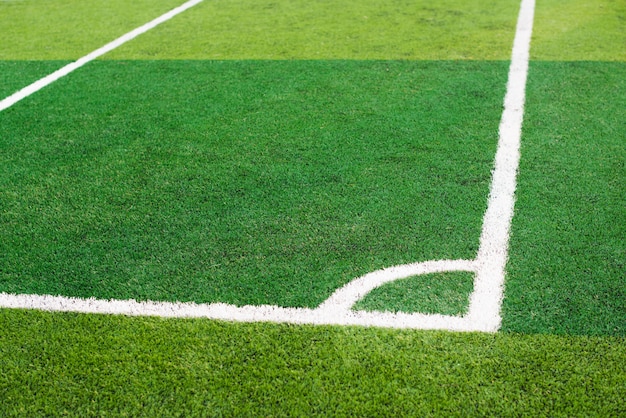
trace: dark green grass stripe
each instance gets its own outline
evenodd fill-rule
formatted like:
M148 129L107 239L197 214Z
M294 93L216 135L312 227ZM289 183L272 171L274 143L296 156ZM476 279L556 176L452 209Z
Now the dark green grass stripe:
M373 290L354 306L354 310L401 312L411 313L415 312L448 315L462 315L467 312L469 305L469 296L473 289L474 273L468 272L446 272L421 275L391 282Z
M513 220L510 256L504 304L504 329L509 331L572 334L626 335L626 208L624 204L626 193L626 123L626 63L564 63L532 62L530 72L515 216Z
M62 67L69 62L65 61L0 61L0 100L4 99L19 90L44 77Z
M339 286L360 275L387 266L429 259L473 257L476 253L482 217L485 207L506 75L507 63L363 61L102 62L95 62L0 115L2 205L1 212L0 288L5 291L63 294L68 296L170 300L220 301L241 304L273 303L290 306L317 306Z
M626 409L626 345L624 339L612 338L501 334L493 335L330 327L305 327L263 324L231 324L202 320L172 320L0 310L0 407L3 416L85 415L148 416L273 416L277 415L390 416L620 416Z

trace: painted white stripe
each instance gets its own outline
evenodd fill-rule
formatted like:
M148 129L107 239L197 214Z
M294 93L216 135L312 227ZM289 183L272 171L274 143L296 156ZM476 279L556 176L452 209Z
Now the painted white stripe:
M220 303L205 304L187 303L154 302L150 301L140 302L133 300L110 300L71 298L59 296L15 294L0 293L0 308L34 309L48 311L108 314L120 314L132 316L154 316L170 318L204 318L240 322L269 322L318 325L347 325L426 329L445 329L459 331L473 331L477 329L464 318L435 315L353 311L345 311L338 314L318 309L296 308L286 308L268 305L245 306L241 307Z
M52 73L46 76L6 98L0 101L0 111L3 111L21 100L29 96L64 76L81 67L91 61L107 53L164 22L192 7L204 0L190 0L182 5L131 31L113 41Z
M535 0L522 0L513 47L503 111L499 128L499 138L487 210L484 217L477 260L479 267L475 280L473 293L470 298L468 317L481 322L490 330L497 331L501 323L500 311L503 297L506 264L508 257L508 248L510 228L514 210L517 171L519 167L521 135L529 57L535 5Z
M507 257L510 225L513 215L517 171L520 157L519 153L530 45L535 4L535 0L522 0L516 30L503 113L500 122L498 143L487 209L484 217L479 249L476 260L435 260L392 267L367 274L339 289L317 308L284 308L270 305L240 307L221 303L204 304L156 302L139 302L132 300L106 300L71 298L59 296L19 295L0 293L0 307L44 310L170 317L200 317L233 321L250 322L260 321L313 324L376 326L383 327L495 332L499 329L501 321L500 313ZM471 295L468 313L464 316L451 316L415 313L411 314L379 312L351 311L352 306L374 288L391 281L424 274L448 271L469 271L475 273L474 289Z

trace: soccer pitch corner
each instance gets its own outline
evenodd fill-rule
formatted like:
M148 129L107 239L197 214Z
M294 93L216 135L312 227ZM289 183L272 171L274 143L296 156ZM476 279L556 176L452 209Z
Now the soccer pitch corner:
M622 416L626 410L626 308L624 178L626 101L625 4L610 0L415 0L159 0L14 0L0 2L0 416L286 416Z
M515 37L504 106L499 128L500 138L497 150L488 206L485 213L477 257L473 260L452 260L428 261L389 267L362 276L338 290L316 308L285 308L269 305L239 307L222 303L200 305L151 302L89 299L28 295L19 296L4 292L2 298L5 307L23 307L90 312L141 314L162 314L167 311L167 316L199 316L235 320L263 320L301 323L373 325L435 329L496 331L499 327L505 264L507 259L508 234L512 216L523 112L525 87L534 8L534 1L524 1L521 7ZM473 290L469 296L469 307L465 316L449 316L436 314L363 312L351 311L353 305L375 287L394 280L425 274L467 270L475 275ZM191 1L132 31L8 97L2 101L2 109L6 109L23 99L94 60L197 5L201 1Z

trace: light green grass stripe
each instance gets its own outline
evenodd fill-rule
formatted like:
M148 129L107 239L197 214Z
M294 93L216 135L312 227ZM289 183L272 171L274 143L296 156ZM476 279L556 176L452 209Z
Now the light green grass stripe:
M536 19L531 51L531 60L562 61L626 61L626 2L622 0L543 0L537 2Z
M183 0L135 0L131 1L119 0L22 0L18 1L0 1L0 60L74 60L111 41L140 25L145 23L183 3Z
M167 416L270 416L282 415L387 416L490 416L619 416L626 408L626 340L611 338L467 334L397 331L378 329L294 326L259 324L232 324L202 320L171 320L0 310L0 401L2 416L100 415Z
M519 4L519 0L341 0L337 1L317 0L211 0L166 25L105 57L112 59L373 59L448 60L460 59L485 60L509 60Z

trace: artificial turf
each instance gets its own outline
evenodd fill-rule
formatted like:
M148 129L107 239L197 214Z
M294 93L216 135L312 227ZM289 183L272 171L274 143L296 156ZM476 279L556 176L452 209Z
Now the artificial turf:
M51 60L74 60L92 51L181 4L180 0L135 0L131 2L122 0L109 0L105 1L93 0L48 0L44 1L34 0L0 1L0 60L28 60L32 61Z
M623 203L626 192L626 151L625 142L626 64L599 62L533 62L530 69L527 101L515 216L513 220L510 255L503 312L503 329L512 331L567 334L626 335L626 211Z
M1 219L0 289L6 292L56 294L84 297L148 299L315 307L347 281L376 269L428 259L474 258L487 197L507 67L506 62L349 61L99 61L0 114L2 205Z
M0 416L96 415L101 416L417 415L422 416L621 416L626 410L624 279L624 209L620 202L624 192L623 114L626 4L615 0L540 0L537 5L519 181L504 302L503 332L493 335L355 328L226 323L206 320L168 320L0 309ZM141 167L146 155L161 161L192 161L198 142L163 146L159 141L181 127L170 106L180 102L147 84L158 76L137 70L149 68L120 61L81 69L110 77L105 92L78 71L61 83L64 94L53 85L0 114L2 164L0 209L9 235L1 235L3 261L14 271L34 269L42 276L56 271L40 260L61 253L90 278L100 275L91 251L100 231L87 228L108 216L113 226L127 217L130 234L147 225L132 213L134 198L149 195L139 182L130 194L120 195L114 184L132 185L130 179L167 171L170 166ZM214 60L255 58L428 59L487 59L508 61L518 3L476 1L433 2L363 2L209 1L104 58L115 59L197 58ZM39 77L58 64L36 60L72 60L168 10L178 1L0 1L0 94L6 95ZM159 240L177 230L175 218L161 218L149 231L152 237L134 235L154 245L151 256L161 257ZM132 85L113 107L102 107L110 94L122 93L126 69L146 75L143 87L133 96ZM82 225L64 222L81 213L79 201L119 207L116 217L105 211L82 212ZM85 248L61 246L45 237L58 237L59 227L78 242L88 236ZM115 249L128 260L147 248L121 238ZM149 124L136 124L106 110L128 109ZM68 193L94 179L92 194ZM152 138L147 144L137 141L124 148L122 138ZM173 103L157 104L143 99L156 95ZM55 250L38 256L34 242ZM27 216L39 230L15 221ZM109 200L99 202L94 197L98 188ZM152 274L156 268L146 263L143 274ZM164 190L182 196L186 190L173 188ZM397 307L402 297L387 302L387 307ZM71 168L88 177L73 179ZM169 199L162 207L180 209ZM443 63L410 64L435 68ZM448 91L452 98L461 82ZM535 61L590 61L584 63Z
M19 61L0 61L0 100L7 97L26 86L53 72L69 62L65 61L27 61L21 60Z
M531 60L556 61L575 61L622 62L626 61L626 33L624 26L626 19L626 2L619 0L541 0L537 2L531 50Z
M450 315L462 315L467 312L469 305L469 296L473 289L474 274L469 272L447 272L445 273L436 273L410 277L406 279L394 281L374 289L353 306L355 310L399 312L409 313L416 312Z
M181 320L7 310L0 310L0 401L3 416L261 416L320 415L349 416L619 416L626 411L626 345L623 338L406 331L344 327L320 327L265 324L235 324L206 320Z
M404 0L344 0L340 1L316 0L275 1L271 0L211 0L202 3L173 20L103 57L105 59L209 59L213 60L236 59L259 60L292 59L425 60L509 60L519 2L515 0L440 0L435 2Z

